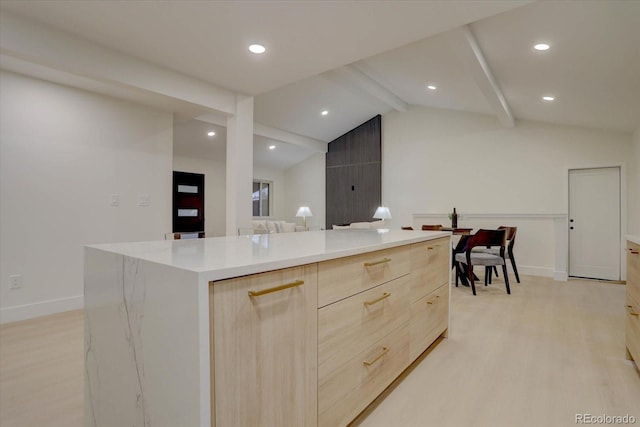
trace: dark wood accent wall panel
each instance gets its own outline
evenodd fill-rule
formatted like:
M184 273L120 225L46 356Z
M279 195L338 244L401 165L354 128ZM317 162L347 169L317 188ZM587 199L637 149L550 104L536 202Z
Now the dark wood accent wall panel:
M381 204L381 116L378 115L328 144L326 159L326 229L331 229L332 225L364 221L371 221L375 210Z

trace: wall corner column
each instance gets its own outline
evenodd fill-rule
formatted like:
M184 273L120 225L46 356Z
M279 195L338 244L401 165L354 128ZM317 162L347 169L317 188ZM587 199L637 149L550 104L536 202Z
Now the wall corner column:
M226 166L226 236L238 235L239 228L252 228L252 201L251 197L253 177L253 122L254 98L249 96L236 95L235 115L227 119Z

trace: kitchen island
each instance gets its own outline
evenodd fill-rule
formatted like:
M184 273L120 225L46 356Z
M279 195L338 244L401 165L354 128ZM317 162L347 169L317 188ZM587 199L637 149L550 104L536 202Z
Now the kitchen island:
M339 230L184 240L94 245L85 247L85 425L170 426L341 426L351 421L441 335L446 334L449 323L450 233L435 231Z

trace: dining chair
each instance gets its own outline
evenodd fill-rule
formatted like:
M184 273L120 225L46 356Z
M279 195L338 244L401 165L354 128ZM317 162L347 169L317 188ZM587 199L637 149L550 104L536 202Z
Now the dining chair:
M440 224L436 224L438 225L422 225L422 230L425 231L438 231L442 230L443 226Z
M491 230L480 229L473 235L469 236L466 242L464 250L455 254L456 267L459 271L463 271L460 267L461 263L466 266L466 271L467 279L471 286L473 295L476 295L475 280L474 281L473 266L485 266L485 286L488 285L492 267L501 265L507 294L510 294L510 289L505 259L506 237L507 233L505 229ZM475 247L484 247L498 250L498 255L486 252L473 251Z
M520 281L515 259L513 252L513 248L515 243L515 239L517 231L517 227L511 226L499 226L498 230L506 229L506 238L507 242L506 247L505 258L510 260L511 266L512 266L517 283L520 283ZM474 251L490 253L495 255L499 255L499 248L476 248ZM498 278L497 270L494 266L494 272ZM492 278L490 276L489 280Z

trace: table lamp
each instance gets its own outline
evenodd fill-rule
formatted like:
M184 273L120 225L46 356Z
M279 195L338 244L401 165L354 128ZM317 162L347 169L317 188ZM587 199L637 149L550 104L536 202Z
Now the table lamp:
M296 216L297 217L302 217L303 219L303 225L306 230L306 217L310 217L312 216L312 212L310 210L308 206L300 206L298 210Z
M372 218L384 220L393 218L392 217L390 211L388 207L381 206L376 209L376 210Z

